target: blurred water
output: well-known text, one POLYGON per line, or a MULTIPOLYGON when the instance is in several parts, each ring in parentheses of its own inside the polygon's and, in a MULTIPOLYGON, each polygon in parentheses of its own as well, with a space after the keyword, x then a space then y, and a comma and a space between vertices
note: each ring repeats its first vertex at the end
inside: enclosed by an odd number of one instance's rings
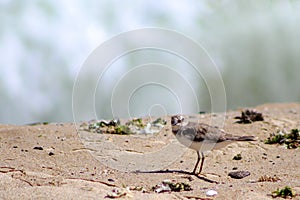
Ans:
MULTIPOLYGON (((100 1, 42 1, 38 0, 26 1, 4 1, 0 1, 0 92, 1 96, 0 105, 0 123, 22 124, 37 121, 72 121, 72 89, 77 74, 88 55, 100 44, 113 36, 125 31, 146 27, 158 27, 176 30, 194 39, 205 47, 220 69, 225 85, 228 109, 245 106, 251 106, 268 102, 283 102, 300 101, 299 73, 300 69, 300 29, 298 25, 300 18, 299 10, 300 2, 296 1, 221 1, 201 1, 193 0, 176 2, 169 0, 158 3, 150 1, 132 1, 132 3, 106 0, 100 1)), ((163 53, 145 51, 120 59, 106 78, 107 88, 113 88, 112 81, 113 76, 117 78, 142 61, 150 62, 155 59, 166 60, 168 65, 180 71, 182 75, 192 82, 195 90, 199 105, 194 105, 192 93, 188 91, 179 97, 197 113, 201 110, 211 111, 210 95, 203 77, 193 79, 193 71, 190 66, 182 60, 163 53)), ((130 99, 129 104, 131 116, 167 113, 181 111, 176 108, 177 103, 175 96, 171 92, 157 86, 151 85, 142 88, 130 99), (145 99, 153 98, 150 102, 145 99)), ((100 116, 107 116, 111 107, 111 99, 96 92, 96 99, 95 112, 100 116)), ((162 67, 161 79, 166 78, 173 84, 185 91, 186 86, 171 75, 166 76, 162 67)), ((97 91, 94 87, 98 80, 90 80, 88 76, 87 81, 83 87, 97 91)), ((122 91, 129 87, 131 81, 120 84, 115 91, 122 91)), ((217 77, 209 77, 211 83, 217 77)), ((85 110, 83 106, 81 111, 84 115, 85 110)), ((144 70, 139 76, 143 79, 143 74, 144 70)), ((86 114, 85 118, 93 117, 86 114)), ((114 105, 121 105, 118 101, 114 105)))

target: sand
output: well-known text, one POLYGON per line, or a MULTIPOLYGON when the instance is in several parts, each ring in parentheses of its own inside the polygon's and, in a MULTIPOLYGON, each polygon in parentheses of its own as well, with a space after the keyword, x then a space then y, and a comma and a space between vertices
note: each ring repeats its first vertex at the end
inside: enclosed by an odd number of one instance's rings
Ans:
MULTIPOLYGON (((234 117, 240 115, 241 110, 232 111, 225 113, 225 131, 236 135, 253 135, 258 137, 258 141, 232 143, 221 149, 207 152, 202 174, 198 176, 190 174, 196 161, 196 152, 181 145, 171 132, 169 123, 160 133, 152 135, 124 135, 98 134, 77 130, 79 124, 65 123, 29 126, 0 125, 0 199, 105 199, 116 188, 124 195, 118 199, 273 199, 270 195, 274 190, 289 186, 293 189, 296 194, 300 194, 300 148, 292 149, 287 149, 285 145, 275 145, 263 144, 270 134, 279 130, 289 131, 295 128, 300 129, 300 103, 288 103, 286 104, 266 104, 254 108, 263 114, 265 120, 247 124, 236 124, 234 117), (191 187, 191 191, 155 193, 152 188, 165 180, 188 183, 191 187), (249 171, 250 175, 242 179, 231 178, 227 173, 240 170, 249 171), (264 175, 280 181, 269 181, 257 182, 264 175), (210 197, 205 194, 209 190, 217 190, 217 195, 210 197), (233 160, 233 156, 241 154, 242 160, 233 160)), ((207 124, 212 120, 221 118, 223 114, 204 114, 195 116, 207 124)), ((294 199, 300 199, 297 195, 294 199)))

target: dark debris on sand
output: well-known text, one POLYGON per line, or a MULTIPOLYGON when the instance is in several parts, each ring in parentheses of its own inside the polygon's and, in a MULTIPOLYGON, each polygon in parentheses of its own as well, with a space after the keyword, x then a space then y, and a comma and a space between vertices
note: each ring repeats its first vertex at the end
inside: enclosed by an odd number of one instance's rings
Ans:
POLYGON ((239 179, 241 179, 250 175, 250 172, 248 171, 235 171, 233 172, 229 172, 228 175, 229 176, 232 178, 239 179))
POLYGON ((250 110, 246 109, 247 110, 241 111, 241 116, 236 116, 235 119, 240 119, 235 123, 245 124, 254 123, 252 122, 259 121, 264 121, 264 119, 262 113, 260 113, 254 110, 250 110))

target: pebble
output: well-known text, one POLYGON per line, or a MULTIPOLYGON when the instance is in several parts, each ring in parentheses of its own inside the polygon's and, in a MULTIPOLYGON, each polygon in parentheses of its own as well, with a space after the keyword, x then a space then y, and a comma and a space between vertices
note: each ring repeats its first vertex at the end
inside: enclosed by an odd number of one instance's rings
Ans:
POLYGON ((32 149, 39 150, 43 150, 43 147, 39 146, 37 146, 32 149))
POLYGON ((228 174, 231 178, 240 179, 241 179, 250 175, 250 172, 248 171, 233 171, 235 172, 231 172, 228 174))
POLYGON ((208 190, 206 193, 207 196, 214 196, 218 194, 217 191, 213 190, 208 190))

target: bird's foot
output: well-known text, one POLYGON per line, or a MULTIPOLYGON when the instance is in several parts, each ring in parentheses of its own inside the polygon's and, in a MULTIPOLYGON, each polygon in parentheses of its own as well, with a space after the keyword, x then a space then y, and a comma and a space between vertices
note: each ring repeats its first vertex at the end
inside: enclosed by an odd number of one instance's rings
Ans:
POLYGON ((202 176, 207 177, 206 174, 200 172, 195 174, 197 175, 195 176, 202 176))
POLYGON ((197 173, 192 173, 197 176, 202 176, 206 177, 213 176, 221 177, 222 176, 215 173, 204 173, 201 172, 197 173))
POLYGON ((221 177, 221 175, 214 173, 206 173, 207 175, 211 175, 219 177, 221 177))

